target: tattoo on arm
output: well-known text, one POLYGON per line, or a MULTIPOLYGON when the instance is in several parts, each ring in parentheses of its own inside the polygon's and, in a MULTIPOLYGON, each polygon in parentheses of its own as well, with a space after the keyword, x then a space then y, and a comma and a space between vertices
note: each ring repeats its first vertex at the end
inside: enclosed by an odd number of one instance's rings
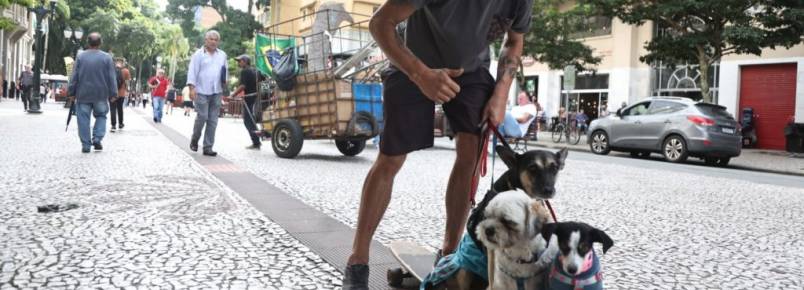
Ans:
POLYGON ((509 56, 505 54, 500 60, 498 66, 497 79, 498 81, 505 77, 509 77, 514 78, 517 71, 519 65, 519 61, 520 61, 518 57, 509 56))

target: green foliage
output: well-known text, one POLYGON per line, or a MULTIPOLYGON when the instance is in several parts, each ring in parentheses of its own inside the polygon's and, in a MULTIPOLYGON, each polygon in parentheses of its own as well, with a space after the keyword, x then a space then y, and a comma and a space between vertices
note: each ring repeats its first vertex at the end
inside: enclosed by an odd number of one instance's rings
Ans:
MULTIPOLYGON (((33 7, 33 0, 0 0, 0 11, 14 4, 18 4, 25 7, 33 7)), ((15 27, 17 23, 11 19, 0 15, 0 30, 4 30, 15 27)))
POLYGON ((804 31, 804 1, 796 0, 585 0, 599 11, 607 15, 615 16, 630 24, 643 24, 649 21, 656 21, 661 29, 660 34, 646 44, 647 54, 640 57, 641 62, 654 63, 660 61, 672 65, 689 63, 698 64, 701 72, 700 84, 705 101, 711 101, 707 73, 708 67, 717 62, 725 55, 734 54, 746 54, 761 55, 763 49, 780 47, 789 48, 802 42, 804 31))
POLYGON ((592 49, 572 37, 578 30, 586 18, 592 15, 588 6, 577 6, 569 10, 563 11, 559 9, 560 5, 568 1, 552 0, 534 0, 533 15, 530 30, 525 36, 524 55, 530 55, 540 62, 545 63, 552 69, 561 69, 568 65, 574 65, 580 70, 593 70, 594 66, 600 63, 600 58, 595 56, 592 49))

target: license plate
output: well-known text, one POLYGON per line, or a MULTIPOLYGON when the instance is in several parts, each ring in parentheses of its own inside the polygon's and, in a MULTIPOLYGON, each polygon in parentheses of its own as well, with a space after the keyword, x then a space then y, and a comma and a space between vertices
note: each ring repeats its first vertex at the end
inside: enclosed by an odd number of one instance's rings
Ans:
POLYGON ((725 133, 729 134, 733 134, 735 133, 735 129, 731 128, 722 128, 722 132, 725 133))

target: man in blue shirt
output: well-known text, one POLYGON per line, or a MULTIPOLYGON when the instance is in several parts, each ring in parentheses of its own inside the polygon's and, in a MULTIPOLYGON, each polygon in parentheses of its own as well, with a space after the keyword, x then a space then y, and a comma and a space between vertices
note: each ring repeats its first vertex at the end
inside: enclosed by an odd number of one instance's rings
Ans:
POLYGON ((207 156, 216 156, 217 152, 212 150, 214 143, 215 133, 221 106, 221 96, 225 82, 227 69, 227 58, 225 52, 217 48, 220 38, 219 32, 210 29, 205 35, 205 45, 193 54, 189 65, 187 85, 190 89, 190 97, 193 102, 197 114, 191 139, 190 150, 197 151, 202 129, 206 126, 203 143, 203 154, 207 156))
POLYGON ((75 100, 79 135, 82 145, 82 153, 90 153, 90 145, 94 146, 95 151, 103 150, 101 143, 106 131, 106 116, 109 110, 109 100, 116 98, 118 93, 114 61, 110 55, 100 50, 102 39, 100 33, 94 32, 88 35, 89 48, 77 56, 69 86, 69 92, 70 98, 75 100), (96 118, 91 137, 89 132, 90 119, 90 114, 96 118))

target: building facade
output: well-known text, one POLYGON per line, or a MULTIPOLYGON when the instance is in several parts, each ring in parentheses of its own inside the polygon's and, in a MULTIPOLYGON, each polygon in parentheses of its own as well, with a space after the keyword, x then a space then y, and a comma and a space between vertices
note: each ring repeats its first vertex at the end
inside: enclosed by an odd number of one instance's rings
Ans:
MULTIPOLYGON (((603 110, 614 112, 624 104, 629 104, 651 96, 680 96, 699 99, 701 95, 698 81, 700 74, 696 66, 669 68, 660 65, 649 65, 640 61, 639 57, 647 53, 643 46, 655 36, 658 30, 651 21, 640 26, 626 24, 617 19, 599 17, 588 22, 594 25, 579 38, 603 59, 595 73, 582 72, 577 75, 574 89, 566 90, 562 87, 563 71, 551 70, 545 65, 526 58, 523 62, 525 66, 526 88, 534 95, 545 109, 548 116, 555 115, 561 107, 568 107, 571 112, 582 110, 595 119, 603 110)), ((804 123, 804 43, 788 49, 781 48, 763 50, 762 55, 728 55, 710 69, 710 85, 715 102, 726 107, 730 113, 740 120, 741 112, 745 107, 753 108, 760 148, 775 149, 784 149, 783 127, 790 122, 804 123)))
POLYGON ((26 64, 33 64, 34 53, 32 49, 34 42, 34 22, 35 16, 28 12, 27 8, 17 4, 13 4, 0 12, 4 16, 13 20, 16 25, 10 29, 4 30, 0 30, 0 68, 3 80, 7 80, 9 84, 16 79, 23 70, 26 64))

